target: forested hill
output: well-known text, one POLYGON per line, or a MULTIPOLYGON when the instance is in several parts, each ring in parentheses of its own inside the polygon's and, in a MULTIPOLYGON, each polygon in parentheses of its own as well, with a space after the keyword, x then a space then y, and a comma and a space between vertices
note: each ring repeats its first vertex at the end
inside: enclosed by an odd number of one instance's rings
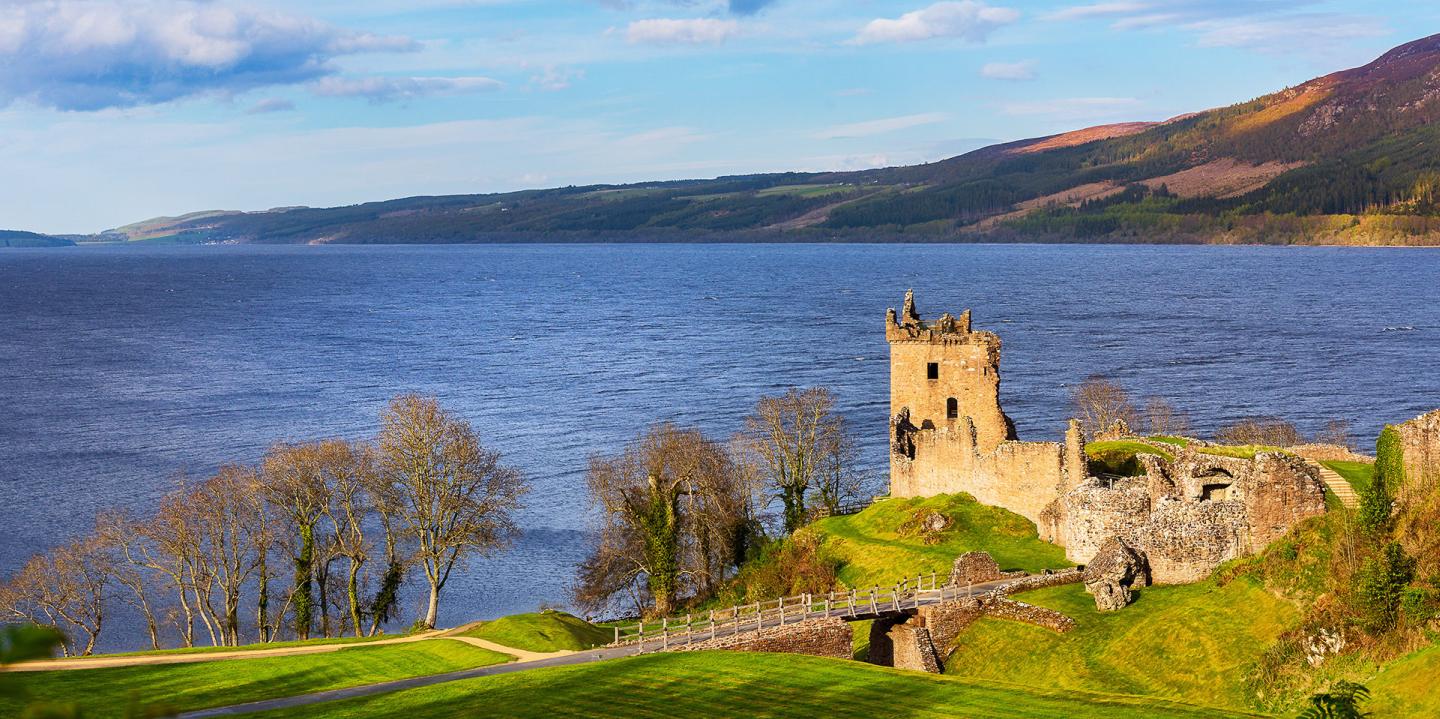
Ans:
POLYGON ((571 187, 500 194, 409 198, 337 208, 286 208, 257 213, 212 212, 139 223, 109 234, 135 240, 269 242, 475 242, 513 240, 616 239, 967 240, 1281 242, 1440 244, 1440 39, 1437 35, 1396 48, 1368 65, 1336 73, 1244 103, 1154 123, 1128 123, 994 146, 932 164, 848 173, 774 174, 616 186, 571 187))
POLYGON ((46 247, 69 246, 76 244, 68 239, 54 237, 31 232, 10 230, 0 230, 0 247, 46 247))

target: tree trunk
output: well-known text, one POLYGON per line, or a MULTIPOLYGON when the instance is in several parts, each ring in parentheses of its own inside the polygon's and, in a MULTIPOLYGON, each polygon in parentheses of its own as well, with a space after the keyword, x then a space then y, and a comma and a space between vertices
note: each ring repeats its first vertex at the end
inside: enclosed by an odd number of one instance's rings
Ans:
POLYGON ((314 526, 307 525, 300 528, 301 544, 299 555, 295 559, 295 571, 294 616, 296 639, 309 639, 313 616, 313 601, 311 581, 314 546, 314 526))
POLYGON ((269 643, 272 639, 272 634, 270 630, 268 613, 269 595, 268 585, 269 581, 268 567, 262 555, 259 566, 257 613, 257 620, 258 638, 261 643, 269 643))
POLYGON ((362 634, 360 609, 358 595, 358 575, 361 565, 352 556, 350 564, 347 588, 350 612, 354 634, 357 638, 362 634))
POLYGON ((430 589, 428 603, 428 607, 425 620, 425 626, 430 629, 434 629, 436 625, 438 610, 438 598, 440 587, 433 579, 430 584, 430 589))

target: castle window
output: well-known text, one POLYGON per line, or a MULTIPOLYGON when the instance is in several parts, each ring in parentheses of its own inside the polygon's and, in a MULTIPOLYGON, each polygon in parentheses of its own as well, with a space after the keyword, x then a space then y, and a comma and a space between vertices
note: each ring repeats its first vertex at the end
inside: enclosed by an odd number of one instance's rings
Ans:
POLYGON ((938 380, 939 376, 939 363, 933 362, 927 364, 927 380, 938 380))
POLYGON ((947 398, 946 411, 947 418, 952 420, 958 418, 958 402, 956 398, 947 398))

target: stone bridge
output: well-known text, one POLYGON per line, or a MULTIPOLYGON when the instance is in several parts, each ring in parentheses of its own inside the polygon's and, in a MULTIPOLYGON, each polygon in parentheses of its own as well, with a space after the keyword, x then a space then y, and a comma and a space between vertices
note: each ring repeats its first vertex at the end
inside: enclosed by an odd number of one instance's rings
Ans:
POLYGON ((641 652, 670 651, 728 650, 795 653, 849 659, 853 657, 851 622, 872 620, 867 661, 875 664, 938 673, 947 648, 966 627, 985 615, 1025 622, 1059 632, 1069 631, 1075 624, 1067 615, 1008 598, 1011 593, 1081 581, 1081 570, 1073 569, 1050 574, 1032 575, 1007 575, 978 582, 958 571, 942 583, 937 576, 912 578, 891 587, 792 597, 729 608, 679 620, 616 629, 618 645, 638 645, 641 652))

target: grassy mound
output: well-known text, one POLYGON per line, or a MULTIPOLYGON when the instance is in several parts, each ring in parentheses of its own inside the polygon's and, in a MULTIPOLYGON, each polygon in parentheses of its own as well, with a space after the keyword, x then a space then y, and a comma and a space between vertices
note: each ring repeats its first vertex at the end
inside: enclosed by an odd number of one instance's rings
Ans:
POLYGON ((463 632, 463 635, 483 639, 509 647, 534 652, 577 651, 591 648, 608 643, 613 639, 613 631, 589 623, 584 620, 564 612, 546 611, 542 612, 508 616, 485 623, 463 632))
POLYGON ((1252 459, 1258 454, 1264 452, 1275 452, 1286 453, 1285 449, 1277 446, 1259 445, 1212 445, 1198 448, 1199 453, 1243 459, 1252 459))
POLYGON ((1093 719, 1121 717, 1167 718, 1244 716, 1153 699, 1048 689, 894 670, 848 661, 794 655, 701 652, 652 655, 583 665, 542 669, 461 681, 373 697, 324 704, 262 715, 268 719, 412 718, 421 717, 440 719, 494 715, 510 717, 737 717, 827 717, 869 719, 875 717, 1025 719, 1093 719))
MULTIPOLYGON (((127 716, 126 709, 132 699, 142 705, 163 705, 179 712, 369 684, 382 681, 435 674, 510 661, 512 657, 451 640, 437 639, 401 644, 353 647, 326 653, 190 663, 22 673, 12 677, 35 701, 75 703, 87 719, 127 716)), ((21 716, 20 705, 8 699, 0 699, 0 717, 21 716)))
POLYGON ((1100 613, 1081 585, 1069 585, 1020 594, 1019 599, 1063 612, 1077 620, 1076 629, 1064 635, 1028 625, 996 619, 983 619, 960 635, 944 669, 948 674, 1070 689, 1084 689, 1160 697, 1187 703, 1235 708, 1249 707, 1250 699, 1242 686, 1246 671, 1299 616, 1291 605, 1270 595, 1254 582, 1240 578, 1221 587, 1213 582, 1143 589, 1136 603, 1118 612, 1100 613))
POLYGON ((1136 457, 1140 454, 1149 454, 1158 456, 1166 460, 1173 460, 1173 454, 1152 444, 1137 440, 1111 440, 1090 442, 1085 448, 1089 461, 1091 473, 1098 473, 1137 476, 1144 474, 1144 467, 1136 457))
POLYGON ((966 493, 925 498, 893 499, 880 502, 855 515, 825 518, 805 529, 820 537, 824 553, 838 562, 837 578, 847 586, 860 587, 889 584, 906 577, 948 573, 954 558, 967 551, 987 550, 1003 569, 1020 569, 1033 572, 1070 566, 1061 547, 1040 540, 1033 522, 1001 508, 981 504, 966 493), (950 519, 949 527, 930 537, 910 531, 909 526, 916 514, 934 510, 950 519))

